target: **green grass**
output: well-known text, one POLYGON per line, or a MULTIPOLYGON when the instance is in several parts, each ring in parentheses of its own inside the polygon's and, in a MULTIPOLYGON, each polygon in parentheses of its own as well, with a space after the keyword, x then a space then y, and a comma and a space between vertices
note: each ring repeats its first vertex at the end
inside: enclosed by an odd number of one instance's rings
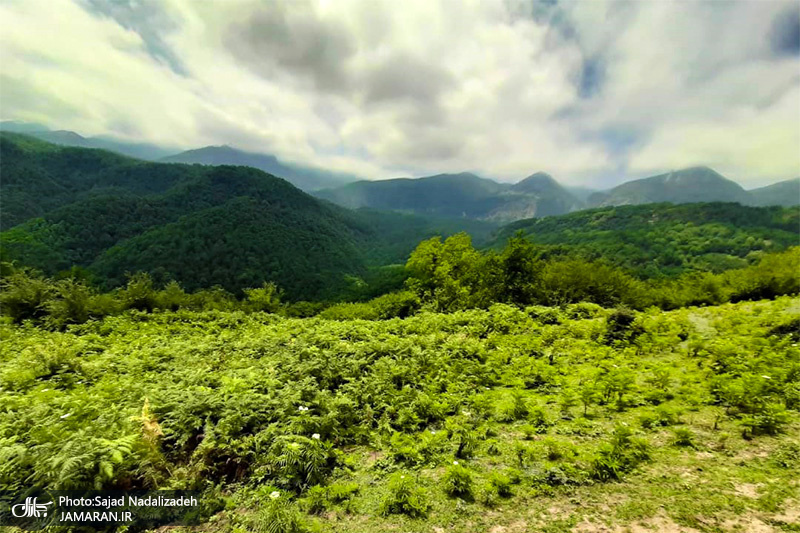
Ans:
POLYGON ((382 321, 291 319, 261 313, 223 312, 131 312, 55 332, 29 326, 0 325, 0 490, 13 490, 33 484, 51 488, 198 488, 223 502, 196 531, 264 531, 267 523, 331 532, 422 531, 562 532, 620 530, 638 525, 653 530, 698 531, 795 531, 800 495, 800 418, 788 392, 800 379, 800 337, 785 325, 800 314, 799 298, 783 297, 775 300, 635 314, 636 334, 621 343, 607 340, 609 309, 577 314, 573 308, 525 311, 510 306, 382 321), (749 429, 744 421, 761 415, 768 405, 788 405, 786 421, 774 435, 749 429), (612 465, 599 471, 600 458, 612 465))

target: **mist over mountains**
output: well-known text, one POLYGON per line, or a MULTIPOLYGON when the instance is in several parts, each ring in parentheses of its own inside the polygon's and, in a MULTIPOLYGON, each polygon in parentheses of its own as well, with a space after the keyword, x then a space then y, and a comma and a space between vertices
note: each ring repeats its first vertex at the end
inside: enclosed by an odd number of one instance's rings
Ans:
POLYGON ((400 179, 356 182, 337 188, 315 192, 320 197, 349 208, 365 207, 421 214, 461 217, 503 222, 565 214, 587 208, 669 202, 676 204, 702 202, 730 202, 755 206, 779 205, 788 206, 800 204, 800 177, 749 191, 708 167, 693 167, 660 175, 627 182, 606 191, 598 191, 581 197, 559 183, 549 174, 537 172, 515 184, 506 184, 469 174, 445 174, 415 179, 400 179))
POLYGON ((284 162, 273 155, 243 151, 227 145, 206 147, 174 153, 167 148, 141 143, 130 143, 107 137, 85 137, 68 130, 53 131, 37 124, 9 121, 2 121, 0 130, 24 133, 55 144, 88 148, 99 148, 145 160, 213 166, 228 165, 251 167, 282 178, 299 188, 320 198, 350 209, 366 208, 437 217, 470 219, 499 223, 564 214, 587 208, 621 205, 635 205, 651 203, 732 202, 754 206, 782 205, 789 206, 800 204, 800 177, 749 190, 705 166, 693 167, 626 182, 607 190, 594 190, 590 187, 570 187, 561 185, 554 177, 544 172, 536 172, 516 183, 500 182, 468 172, 440 174, 416 178, 400 178, 380 180, 360 180, 355 175, 284 162))

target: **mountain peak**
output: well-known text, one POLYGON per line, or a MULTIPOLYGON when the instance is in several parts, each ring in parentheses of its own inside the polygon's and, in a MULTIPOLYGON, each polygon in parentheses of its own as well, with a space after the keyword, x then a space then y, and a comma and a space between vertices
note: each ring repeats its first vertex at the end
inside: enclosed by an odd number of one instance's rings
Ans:
POLYGON ((590 202, 602 206, 666 202, 677 203, 710 202, 714 201, 748 203, 748 193, 738 184, 726 178, 714 170, 706 166, 695 166, 637 180, 629 181, 601 194, 594 195, 590 202))
POLYGON ((544 193, 557 191, 567 193, 563 188, 550 174, 543 172, 537 172, 512 185, 511 190, 515 192, 526 193, 544 193))

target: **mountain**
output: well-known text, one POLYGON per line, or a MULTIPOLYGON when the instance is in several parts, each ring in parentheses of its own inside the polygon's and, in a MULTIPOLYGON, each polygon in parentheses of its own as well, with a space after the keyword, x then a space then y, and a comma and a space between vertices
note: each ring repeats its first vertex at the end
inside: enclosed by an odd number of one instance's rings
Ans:
POLYGON ((775 205, 790 206, 800 204, 800 177, 787 180, 763 187, 749 190, 750 202, 753 205, 764 206, 775 205))
POLYGON ((356 180, 356 177, 348 174, 332 172, 320 169, 285 163, 280 161, 272 155, 247 152, 226 146, 211 146, 187 151, 163 158, 159 161, 166 163, 180 163, 210 165, 233 165, 254 167, 268 173, 285 179, 297 187, 305 191, 312 191, 328 187, 338 186, 356 180))
POLYGON ((337 188, 319 191, 314 194, 320 197, 349 208, 365 207, 427 215, 507 222, 523 218, 561 214, 580 207, 581 203, 547 174, 537 173, 514 185, 503 184, 468 173, 444 174, 414 179, 404 178, 375 181, 360 181, 337 188))
POLYGON ((560 216, 516 221, 499 229, 490 247, 498 249, 519 232, 542 248, 544 254, 574 254, 591 259, 602 258, 641 277, 657 277, 677 275, 689 271, 719 271, 746 266, 762 252, 780 251, 799 242, 800 207, 753 207, 732 203, 695 203, 678 205, 662 203, 658 204, 613 206, 584 210, 560 216))
POLYGON ((485 237, 492 227, 471 221, 468 225, 390 213, 354 212, 309 196, 284 180, 250 167, 186 165, 145 162, 101 150, 59 146, 24 135, 1 132, 0 137, 2 228, 0 235, 0 259, 32 267, 52 275, 76 266, 83 268, 101 285, 108 289, 125 284, 127 272, 146 271, 158 281, 174 279, 190 290, 218 285, 233 292, 274 280, 290 299, 327 299, 346 293, 376 266, 403 262, 419 241, 434 235, 452 234, 469 226, 485 237))
POLYGON ((743 204, 749 203, 750 198, 747 192, 738 184, 725 178, 710 168, 701 166, 681 170, 624 183, 607 191, 596 193, 589 197, 589 205, 596 206, 629 205, 664 202, 679 203, 706 202, 735 202, 743 204))
POLYGON ((75 132, 67 130, 51 130, 42 125, 15 121, 1 121, 0 126, 0 131, 5 131, 26 134, 51 143, 68 146, 103 149, 145 160, 156 160, 170 154, 172 150, 148 143, 136 143, 124 141, 108 136, 101 136, 85 137, 75 132))
MULTIPOLYGON (((515 219, 559 215, 583 208, 583 203, 548 174, 543 172, 538 172, 524 179, 511 187, 510 192, 521 195, 525 204, 532 207, 530 216, 514 216, 515 219), (533 197, 537 201, 532 201, 533 197)), ((510 213, 510 208, 505 208, 503 212, 510 213)))

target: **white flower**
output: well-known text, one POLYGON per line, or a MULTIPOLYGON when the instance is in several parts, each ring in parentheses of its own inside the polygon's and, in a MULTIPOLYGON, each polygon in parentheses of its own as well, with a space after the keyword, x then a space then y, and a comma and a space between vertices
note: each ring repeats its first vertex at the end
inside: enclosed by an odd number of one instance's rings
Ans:
POLYGON ((761 377, 765 379, 770 379, 771 381, 771 377, 767 375, 762 375, 761 377))
POLYGON ((400 479, 404 479, 405 477, 406 476, 402 475, 401 474, 400 479))
POLYGON ((315 432, 312 436, 313 439, 319 440, 320 438, 320 434, 316 433, 315 432))
POLYGON ((59 418, 63 419, 65 419, 70 416, 71 416, 72 413, 68 413, 63 415, 59 418))
POLYGON ((51 389, 48 388, 46 388, 41 391, 42 392, 47 392, 51 389))
POLYGON ((456 466, 459 464, 458 461, 453 461, 453 465, 457 465, 456 466))
POLYGON ((435 430, 431 430, 430 432, 433 436, 434 434, 435 436, 436 432, 435 430))
POLYGON ((280 497, 280 493, 278 491, 274 491, 270 493, 269 497, 274 500, 280 497))

